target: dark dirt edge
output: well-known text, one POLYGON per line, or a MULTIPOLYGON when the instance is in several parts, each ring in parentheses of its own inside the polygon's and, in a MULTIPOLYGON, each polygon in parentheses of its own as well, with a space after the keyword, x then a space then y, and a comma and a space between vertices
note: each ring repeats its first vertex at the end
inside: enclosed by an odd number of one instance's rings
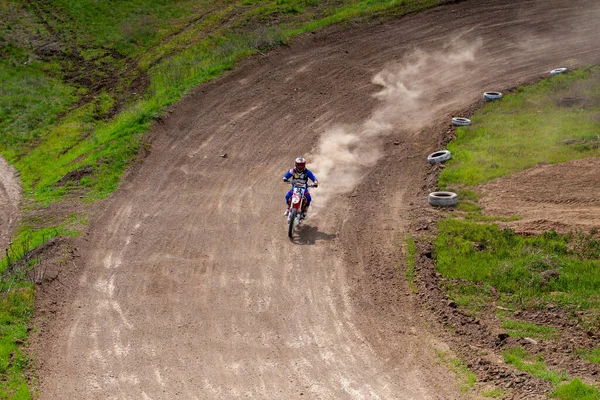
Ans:
MULTIPOLYGON (((434 333, 448 343, 451 347, 465 362, 468 368, 476 374, 478 382, 491 383, 499 388, 507 390, 507 399, 520 399, 538 395, 548 395, 554 388, 549 382, 533 376, 503 362, 501 352, 510 348, 520 346, 532 354, 541 354, 549 369, 566 371, 570 378, 578 377, 589 383, 598 381, 600 374, 600 365, 582 360, 573 351, 578 348, 590 349, 600 344, 600 335, 579 329, 564 315, 552 309, 540 311, 522 310, 517 319, 524 322, 540 323, 555 328, 560 335, 558 340, 539 340, 533 343, 522 338, 512 338, 497 323, 495 306, 481 314, 481 318, 475 318, 462 311, 457 304, 448 297, 441 287, 442 282, 453 280, 444 277, 437 271, 433 255, 433 236, 437 236, 437 223, 449 211, 440 209, 434 213, 434 218, 418 219, 411 223, 408 234, 414 238, 416 247, 415 277, 414 282, 418 291, 414 296, 418 297, 422 308, 428 312, 428 318, 435 324, 440 325, 444 328, 434 333)), ((419 196, 425 199, 429 193, 438 189, 437 182, 444 165, 439 164, 428 167, 426 180, 421 188, 419 196)), ((456 137, 456 128, 449 122, 435 127, 438 147, 443 148, 456 137)), ((480 100, 466 109, 459 111, 452 116, 468 117, 488 103, 484 100, 480 100)), ((548 77, 544 75, 531 79, 518 86, 502 90, 503 95, 511 94, 521 87, 532 85, 548 77)), ((414 211, 432 207, 428 205, 416 206, 414 211)))

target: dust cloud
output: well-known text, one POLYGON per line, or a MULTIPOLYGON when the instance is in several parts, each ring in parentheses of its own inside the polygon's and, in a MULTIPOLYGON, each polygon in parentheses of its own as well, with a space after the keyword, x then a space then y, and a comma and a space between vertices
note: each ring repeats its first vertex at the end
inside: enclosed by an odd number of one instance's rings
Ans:
POLYGON ((441 87, 448 87, 448 81, 456 78, 475 58, 477 51, 481 46, 479 41, 469 45, 456 42, 436 52, 427 52, 416 50, 407 56, 402 63, 389 65, 373 77, 372 82, 383 88, 373 96, 382 101, 367 121, 357 125, 340 125, 331 128, 321 136, 315 154, 308 156, 311 168, 321 183, 314 204, 315 212, 325 206, 333 196, 351 192, 365 175, 368 167, 374 166, 381 156, 380 143, 378 139, 393 132, 408 135, 425 127, 433 116, 442 105, 438 103, 434 104, 433 94, 441 87))

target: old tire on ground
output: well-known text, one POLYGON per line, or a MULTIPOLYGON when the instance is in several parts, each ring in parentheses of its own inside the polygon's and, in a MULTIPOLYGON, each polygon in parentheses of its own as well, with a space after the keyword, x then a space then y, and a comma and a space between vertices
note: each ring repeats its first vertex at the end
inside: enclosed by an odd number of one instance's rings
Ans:
POLYGON ((456 206, 458 202, 458 198, 457 193, 440 191, 441 192, 433 192, 429 194, 428 199, 429 204, 433 206, 449 207, 456 206))
POLYGON ((550 71, 550 76, 552 76, 563 73, 568 71, 568 69, 564 67, 562 67, 560 68, 554 69, 550 71))
POLYGON ((433 165, 437 163, 446 161, 450 159, 451 157, 451 152, 447 150, 440 150, 429 155, 427 159, 429 163, 433 165))
POLYGON ((459 117, 453 117, 452 120, 452 124, 456 126, 467 126, 471 124, 471 120, 467 118, 459 117))
POLYGON ((490 91, 491 92, 486 92, 483 94, 483 98, 487 101, 489 101, 498 100, 502 98, 502 93, 498 92, 490 91))

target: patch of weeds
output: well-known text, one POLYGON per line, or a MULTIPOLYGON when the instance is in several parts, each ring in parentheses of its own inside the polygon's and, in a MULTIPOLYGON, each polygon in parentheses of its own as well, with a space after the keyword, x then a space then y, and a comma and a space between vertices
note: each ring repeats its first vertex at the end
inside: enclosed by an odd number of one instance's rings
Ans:
POLYGON ((464 201, 460 200, 455 209, 457 211, 463 212, 471 215, 476 214, 480 214, 480 213, 482 209, 480 206, 475 203, 468 201, 464 201))
POLYGON ((19 228, 17 235, 14 238, 6 252, 5 256, 0 261, 0 273, 2 273, 16 263, 20 262, 29 252, 44 243, 62 233, 68 234, 72 232, 63 231, 59 228, 54 227, 37 229, 27 226, 23 226, 19 228))
POLYGON ((462 383, 460 387, 460 391, 466 392, 472 389, 475 384, 477 379, 475 374, 471 371, 463 361, 459 358, 442 351, 436 351, 441 364, 445 365, 449 370, 453 372, 462 383))
POLYGON ((518 308, 542 308, 549 304, 570 310, 587 311, 600 309, 600 260, 586 257, 583 253, 578 253, 573 245, 574 237, 550 232, 538 236, 524 237, 509 229, 501 229, 495 225, 448 218, 438 221, 438 236, 435 241, 435 256, 437 270, 448 278, 492 286, 498 291, 502 300, 518 308))
POLYGON ((49 63, 33 62, 27 65, 15 65, 4 60, 0 60, 0 111, 0 150, 10 162, 14 163, 20 159, 27 150, 26 146, 31 140, 36 140, 43 134, 45 129, 56 121, 57 115, 66 111, 77 99, 72 88, 61 82, 61 76, 56 77, 48 75, 45 69, 49 63))
POLYGON ((456 192, 460 199, 463 200, 467 200, 475 203, 479 200, 479 196, 478 195, 475 191, 468 189, 457 189, 456 192))
POLYGON ((593 386, 587 385, 577 378, 576 378, 568 383, 561 385, 550 394, 550 397, 559 399, 560 400, 600 400, 600 390, 593 386))
POLYGON ((519 216, 503 217, 499 216, 495 216, 483 215, 480 210, 479 212, 468 212, 464 217, 465 219, 476 222, 506 222, 517 221, 523 218, 519 216))
POLYGON ((27 325, 33 312, 34 287, 29 283, 14 283, 11 287, 3 285, 0 294, 0 376, 2 380, 0 387, 0 398, 7 399, 31 399, 27 381, 26 371, 29 366, 30 361, 26 354, 21 350, 20 345, 26 343, 27 337, 27 325))
POLYGON ((595 259, 600 258, 600 240, 593 235, 595 235, 592 231, 591 235, 587 235, 581 232, 579 232, 573 236, 573 243, 572 247, 574 251, 578 254, 584 259, 595 259))
POLYGON ((492 301, 492 294, 489 286, 463 281, 454 282, 450 281, 447 281, 442 283, 443 288, 449 297, 458 304, 461 309, 468 314, 475 317, 479 316, 492 301))
POLYGON ((600 364, 600 347, 596 347, 590 350, 584 349, 580 349, 576 350, 576 354, 581 358, 588 361, 593 363, 600 364))
POLYGON ((415 242, 413 237, 409 237, 407 240, 407 253, 406 262, 407 264, 405 272, 405 276, 410 287, 413 293, 418 293, 418 289, 415 284, 415 280, 416 272, 415 274, 416 256, 416 247, 415 242))
POLYGON ((555 328, 528 322, 519 321, 508 319, 502 319, 501 328, 506 329, 511 337, 520 338, 527 337, 535 339, 550 339, 558 336, 558 332, 555 328))
POLYGON ((506 391, 501 389, 493 389, 488 391, 484 391, 481 393, 484 397, 496 399, 501 399, 506 397, 506 391))
POLYGON ((539 378, 550 382, 555 385, 568 380, 568 375, 562 371, 556 371, 548 369, 541 355, 531 355, 520 347, 504 350, 503 357, 505 362, 514 366, 518 369, 539 378))

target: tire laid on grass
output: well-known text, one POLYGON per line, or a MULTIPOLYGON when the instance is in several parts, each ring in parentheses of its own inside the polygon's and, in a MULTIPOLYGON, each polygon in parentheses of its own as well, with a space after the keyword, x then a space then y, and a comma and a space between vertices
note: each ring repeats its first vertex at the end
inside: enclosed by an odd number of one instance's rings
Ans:
POLYGON ((487 101, 489 101, 498 100, 502 98, 502 93, 498 92, 494 92, 492 91, 490 92, 486 92, 483 94, 483 98, 487 101))
POLYGON ((448 207, 456 206, 458 202, 458 197, 456 193, 440 191, 441 192, 433 192, 429 194, 428 199, 429 204, 433 206, 448 207))
POLYGON ((467 118, 459 117, 455 117, 453 118, 452 119, 452 124, 456 126, 467 126, 471 124, 471 120, 467 118))
POLYGON ((446 161, 450 159, 451 157, 451 152, 447 150, 440 150, 429 155, 427 159, 429 163, 433 165, 437 163, 446 161))
POLYGON ((564 67, 560 67, 562 68, 552 69, 554 70, 550 71, 550 76, 553 76, 559 74, 564 73, 568 71, 568 69, 564 67))

